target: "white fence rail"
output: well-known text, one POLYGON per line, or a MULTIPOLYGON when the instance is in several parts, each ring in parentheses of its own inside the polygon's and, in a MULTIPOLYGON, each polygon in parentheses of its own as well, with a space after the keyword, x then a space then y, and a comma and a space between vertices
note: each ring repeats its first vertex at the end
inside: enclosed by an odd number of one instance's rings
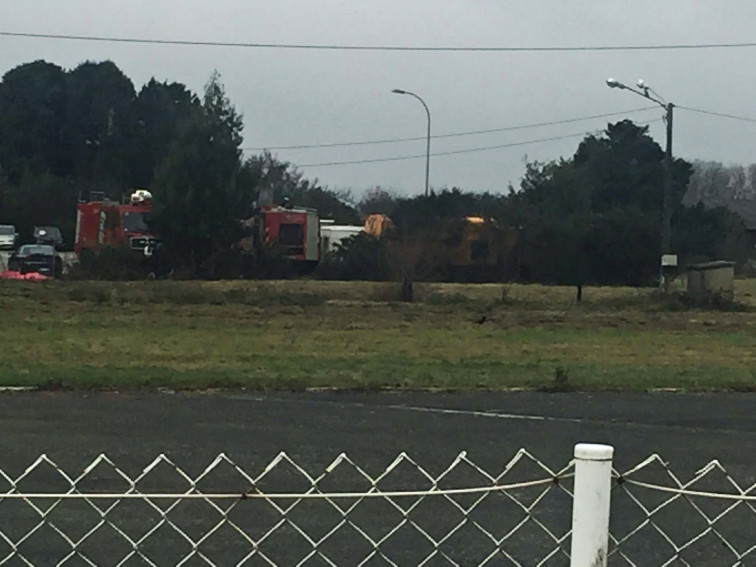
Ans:
POLYGON ((225 565, 490 565, 654 566, 671 565, 756 565, 756 485, 742 487, 715 461, 706 466, 689 481, 681 481, 657 455, 621 474, 611 468, 612 447, 577 445, 574 461, 555 471, 522 449, 498 472, 486 471, 462 452, 441 471, 430 471, 403 453, 381 471, 371 473, 343 454, 314 473, 283 452, 256 473, 248 472, 223 453, 198 474, 191 474, 163 454, 138 473, 131 475, 103 454, 78 473, 70 474, 44 455, 15 477, 0 470, 0 565, 119 565, 225 565))

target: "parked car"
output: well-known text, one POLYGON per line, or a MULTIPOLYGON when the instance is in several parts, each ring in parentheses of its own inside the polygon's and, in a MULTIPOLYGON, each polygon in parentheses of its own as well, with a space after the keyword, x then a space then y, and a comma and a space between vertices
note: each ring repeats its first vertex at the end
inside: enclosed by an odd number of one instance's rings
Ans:
POLYGON ((37 244, 45 244, 53 246, 56 249, 62 249, 64 242, 60 228, 53 226, 37 226, 39 227, 34 227, 33 236, 37 244))
POLYGON ((34 244, 27 244, 19 247, 10 257, 8 261, 8 269, 11 271, 16 271, 24 274, 33 272, 53 277, 59 277, 62 273, 63 264, 62 259, 56 252, 52 245, 34 244))
POLYGON ((15 249, 18 238, 18 233, 13 225, 0 225, 0 249, 15 249))

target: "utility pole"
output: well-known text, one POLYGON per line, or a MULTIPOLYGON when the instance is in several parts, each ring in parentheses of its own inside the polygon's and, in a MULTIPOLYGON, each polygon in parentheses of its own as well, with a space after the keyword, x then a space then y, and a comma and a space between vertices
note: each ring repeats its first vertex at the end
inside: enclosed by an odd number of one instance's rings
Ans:
POLYGON ((664 166, 661 243, 660 258, 660 274, 659 287, 664 293, 668 293, 669 285, 668 274, 677 267, 677 256, 672 253, 671 244, 672 185, 673 162, 672 149, 673 119, 673 110, 675 105, 667 102, 642 80, 638 81, 637 88, 631 87, 621 83, 610 77, 606 82, 607 86, 611 88, 617 88, 630 91, 656 103, 665 110, 666 132, 666 144, 664 166))
POLYGON ((672 153, 673 111, 674 107, 674 103, 667 103, 665 107, 666 109, 666 142, 664 176, 663 204, 662 246, 661 255, 660 278, 660 287, 666 295, 669 290, 669 280, 668 273, 670 269, 674 270, 677 265, 677 260, 676 256, 672 254, 671 245, 671 213, 673 160, 672 153))
POLYGON ((673 120, 673 114, 674 104, 669 102, 666 106, 666 140, 665 163, 664 191, 663 198, 663 224, 662 247, 662 254, 671 254, 671 204, 672 182, 672 171, 673 167, 672 152, 673 120))

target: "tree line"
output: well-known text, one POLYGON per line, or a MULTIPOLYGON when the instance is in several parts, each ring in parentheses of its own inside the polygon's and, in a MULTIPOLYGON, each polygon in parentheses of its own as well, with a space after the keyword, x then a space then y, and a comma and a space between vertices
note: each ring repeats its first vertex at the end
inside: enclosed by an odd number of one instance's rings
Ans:
MULTIPOLYGON (((3 76, 0 85, 0 222, 11 222, 27 235, 35 224, 59 225, 70 243, 73 238, 76 202, 96 190, 118 200, 133 188, 149 188, 154 196, 153 226, 162 239, 166 258, 190 275, 200 277, 234 276, 239 269, 237 244, 245 232, 240 220, 250 216, 260 190, 271 191, 277 201, 288 196, 295 204, 317 208, 322 217, 346 224, 360 223, 366 214, 381 213, 391 217, 395 228, 391 237, 378 242, 356 237, 340 248, 326 273, 340 277, 383 279, 409 275, 425 278, 448 277, 439 267, 438 242, 453 242, 463 228, 459 220, 474 215, 496 224, 500 236, 510 244, 494 277, 569 284, 599 283, 644 285, 652 282, 658 273, 664 153, 645 128, 626 120, 609 125, 604 133, 583 138, 572 157, 547 163, 529 163, 518 187, 509 186, 496 193, 477 193, 456 188, 433 191, 430 196, 406 197, 376 186, 355 203, 350 194, 331 190, 303 177, 295 166, 266 153, 245 158, 242 151, 243 119, 227 96, 216 72, 198 96, 181 83, 151 80, 137 91, 132 82, 113 62, 86 62, 69 71, 43 60, 17 66, 3 76), (425 239, 431 246, 415 246, 425 239)), ((673 249, 685 260, 725 257, 744 259, 749 253, 742 222, 723 207, 704 207, 697 196, 714 190, 720 176, 712 165, 673 160, 673 249)))
MULTIPOLYGON (((648 127, 624 120, 609 125, 601 135, 586 135, 571 157, 546 163, 529 163, 520 184, 501 194, 463 192, 457 189, 411 199, 393 198, 390 192, 377 188, 368 192, 360 205, 364 212, 383 212, 394 218, 399 231, 431 232, 445 226, 450 230, 448 221, 468 215, 485 214, 517 233, 499 275, 507 279, 578 285, 593 283, 608 284, 647 285, 654 283, 659 274, 664 176, 664 151, 648 132, 648 127)), ((693 164, 678 158, 672 162, 672 249, 678 254, 681 265, 717 258, 725 258, 743 262, 754 255, 753 242, 746 232, 743 219, 718 202, 705 207, 700 192, 720 192, 725 200, 727 191, 747 191, 742 184, 725 183, 721 165, 699 162, 693 164), (712 171, 720 186, 710 183, 712 171)), ((397 261, 385 258, 391 255, 391 243, 387 241, 384 247, 363 245, 358 250, 366 258, 357 261, 348 249, 340 252, 357 278, 360 265, 396 266, 397 261), (378 257, 380 262, 369 262, 370 252, 378 257)), ((732 167, 733 178, 737 181, 741 169, 732 167)))
POLYGON ((340 195, 302 177, 295 168, 266 154, 245 158, 241 150, 243 120, 227 96, 217 72, 210 77, 201 96, 194 93, 181 83, 151 80, 137 92, 132 82, 113 62, 85 62, 70 71, 45 61, 36 61, 13 68, 3 76, 0 85, 0 222, 14 223, 24 237, 30 236, 33 225, 59 225, 68 243, 73 242, 76 218, 76 203, 95 191, 119 202, 135 188, 150 188, 154 197, 153 227, 162 239, 163 254, 175 266, 194 276, 220 275, 232 249, 245 232, 239 221, 250 216, 260 186, 272 186, 279 199, 284 192, 345 222, 358 220, 355 210, 345 205, 340 195))

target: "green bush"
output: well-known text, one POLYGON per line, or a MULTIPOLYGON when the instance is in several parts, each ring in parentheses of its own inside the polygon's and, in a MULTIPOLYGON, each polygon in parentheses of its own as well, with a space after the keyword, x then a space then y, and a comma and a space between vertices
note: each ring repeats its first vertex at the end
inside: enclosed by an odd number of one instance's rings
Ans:
POLYGON ((88 249, 83 249, 80 254, 79 262, 72 267, 68 275, 68 279, 91 280, 103 280, 116 281, 145 279, 153 269, 148 259, 126 247, 106 247, 97 253, 88 249))

